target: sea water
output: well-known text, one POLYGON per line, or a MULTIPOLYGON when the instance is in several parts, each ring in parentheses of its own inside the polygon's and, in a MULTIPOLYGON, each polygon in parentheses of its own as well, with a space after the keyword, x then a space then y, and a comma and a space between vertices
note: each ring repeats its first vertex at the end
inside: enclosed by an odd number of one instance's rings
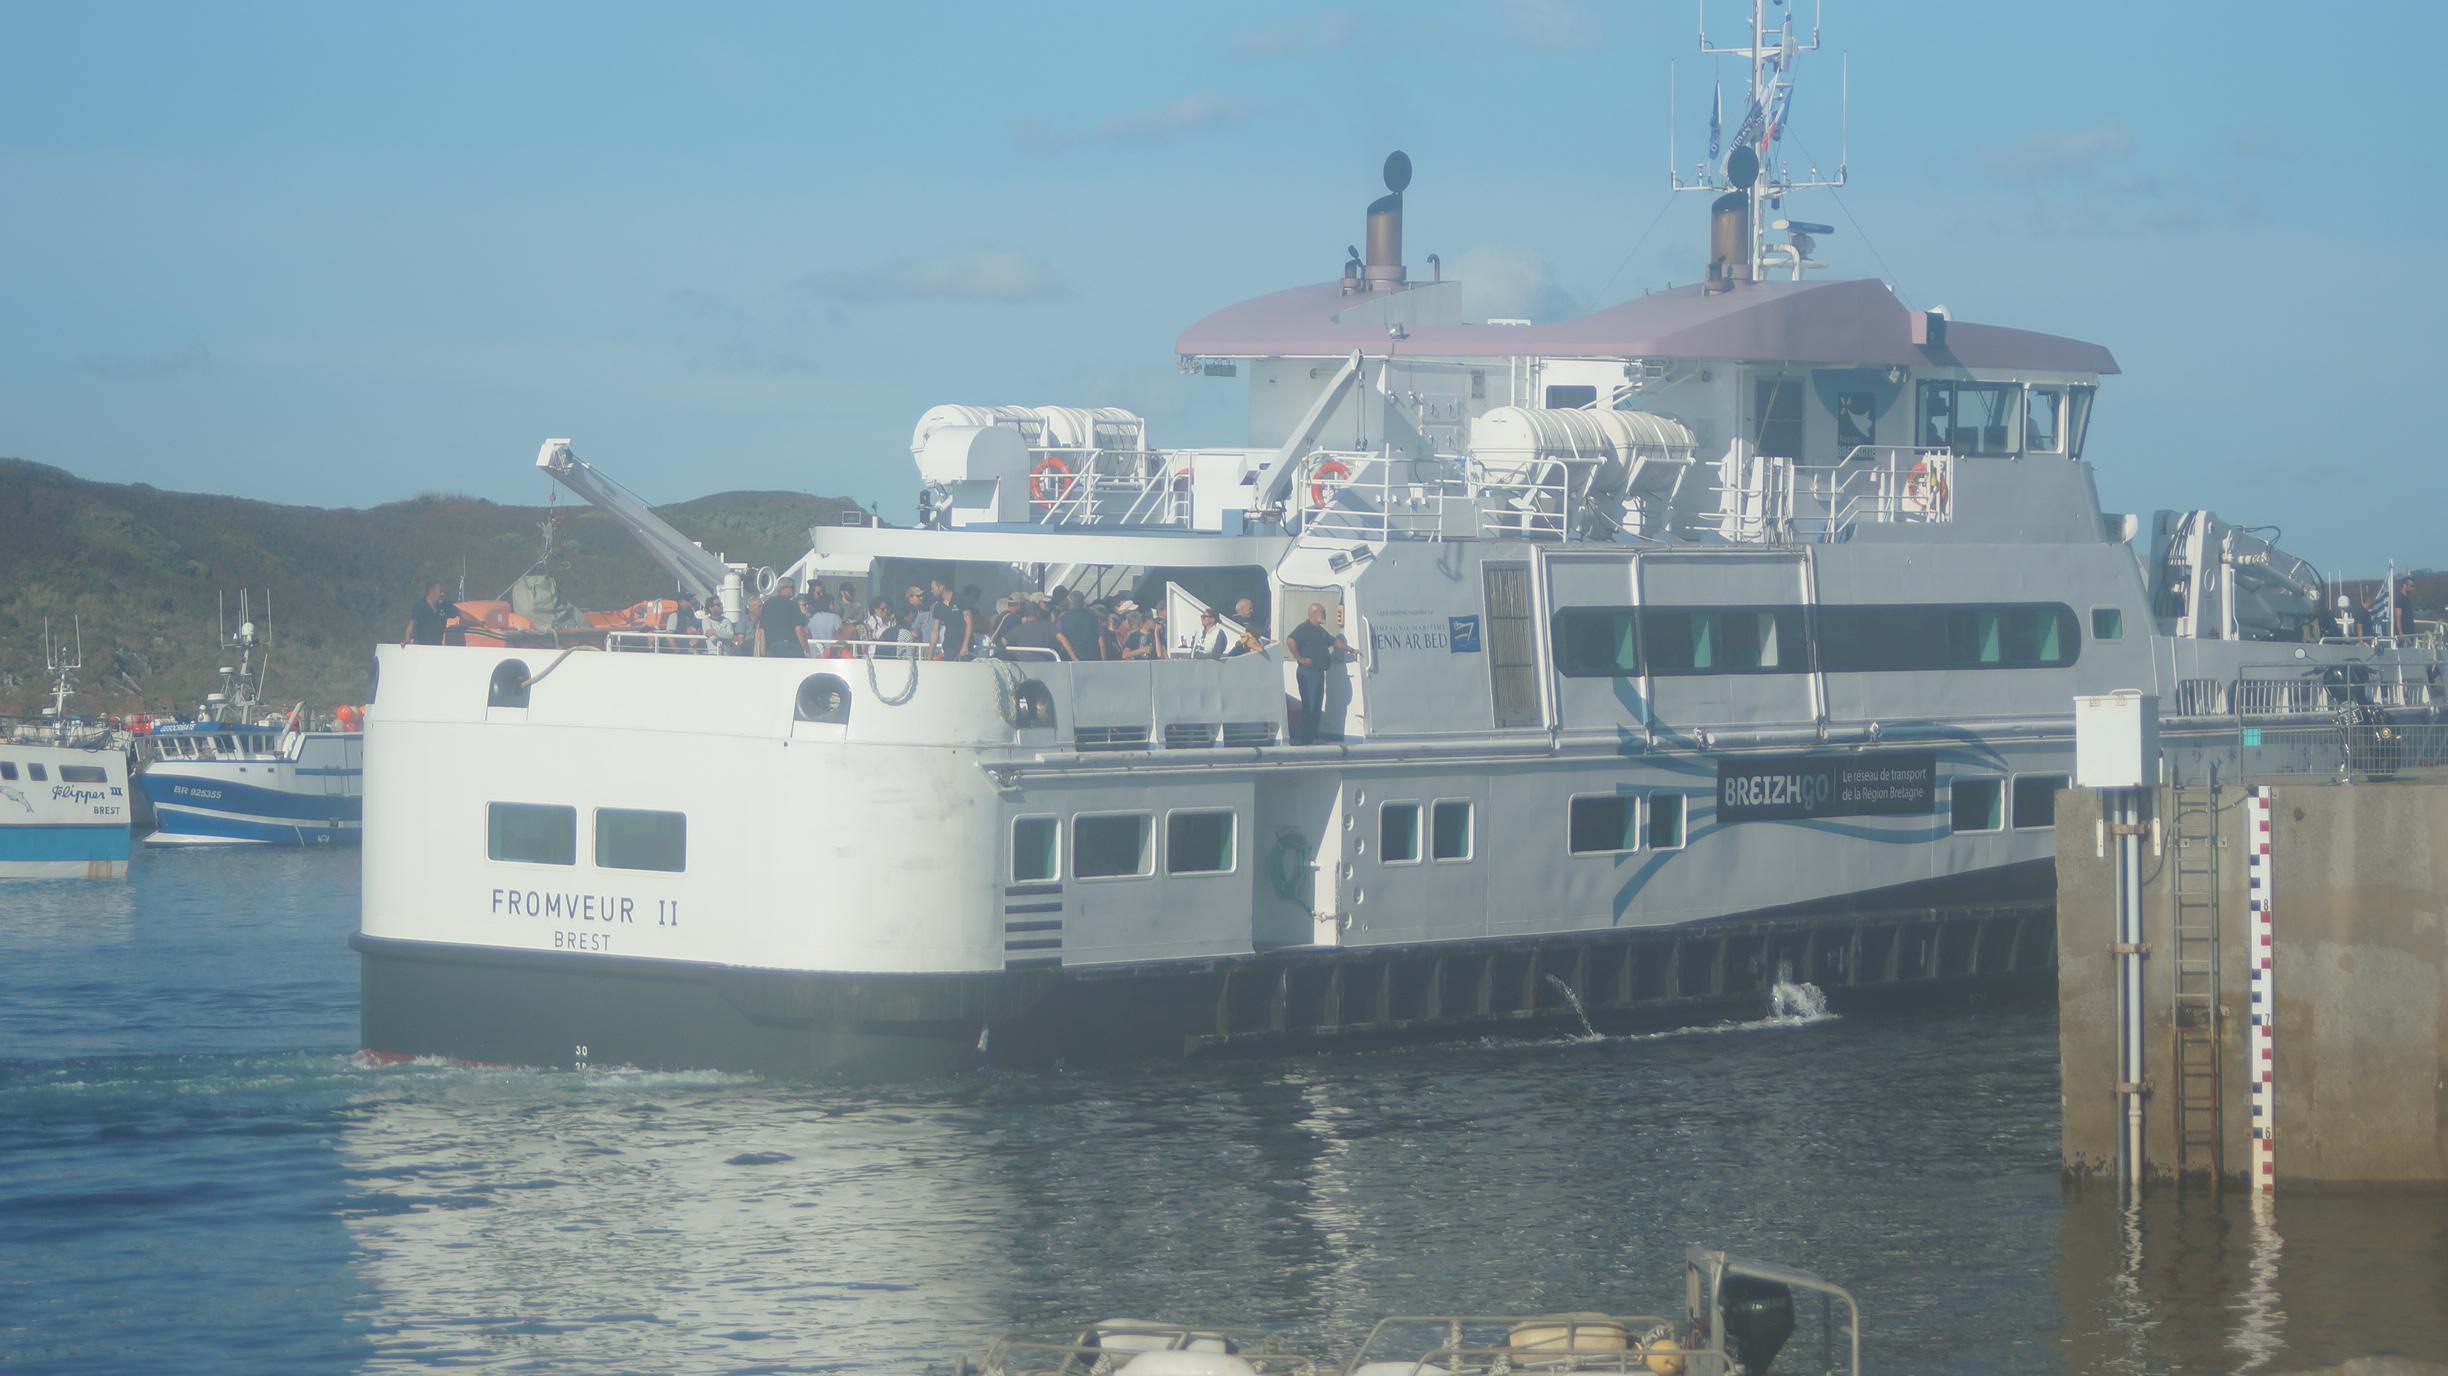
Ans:
POLYGON ((1262 1324, 1341 1357, 1388 1312, 1671 1308, 1683 1247, 1699 1242, 1819 1271, 1858 1292, 1872 1369, 2033 1372, 2369 1369, 2375 1352, 2435 1362, 2448 1347, 2448 1207, 2435 1198, 2288 1198, 2265 1229, 2234 1192, 2220 1206, 2163 1192, 2129 1215, 2106 1192, 2068 1193, 2057 1180, 2057 1045, 2047 1005, 1830 1017, 1803 993, 1703 1034, 1502 1043, 1089 1073, 983 1073, 882 1088, 607 1069, 573 1073, 360 1063, 355 1052, 355 855, 258 851, 142 853, 125 884, 0 885, 0 1365, 58 1371, 943 1371, 1008 1327, 1127 1315, 1262 1324))

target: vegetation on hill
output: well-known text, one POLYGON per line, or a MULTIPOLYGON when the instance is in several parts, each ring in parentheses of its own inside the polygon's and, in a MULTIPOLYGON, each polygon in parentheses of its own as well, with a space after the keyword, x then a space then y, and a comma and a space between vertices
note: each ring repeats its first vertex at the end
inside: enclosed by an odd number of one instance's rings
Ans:
MULTIPOLYGON (((551 511, 438 493, 364 510, 332 510, 86 481, 45 465, 0 457, 0 713, 31 711, 45 699, 43 628, 47 616, 56 642, 81 625, 84 665, 71 711, 194 710, 229 659, 218 638, 217 598, 226 594, 234 630, 239 589, 251 589, 271 646, 269 697, 327 707, 364 698, 372 645, 399 639, 411 605, 431 578, 472 598, 495 598, 538 557, 546 515, 557 515, 555 571, 563 598, 585 608, 617 608, 673 591, 673 582, 610 519, 574 500, 551 511)), ((837 523, 847 501, 781 492, 730 492, 658 509, 674 527, 733 560, 782 567, 806 552, 809 526, 837 523)))

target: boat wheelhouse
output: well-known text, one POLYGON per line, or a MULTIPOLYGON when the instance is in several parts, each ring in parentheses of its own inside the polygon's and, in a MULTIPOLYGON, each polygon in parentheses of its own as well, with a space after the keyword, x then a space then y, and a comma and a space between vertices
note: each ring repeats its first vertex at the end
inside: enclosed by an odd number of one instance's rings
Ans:
MULTIPOLYGON (((863 596, 943 583, 979 595, 1175 607, 1171 657, 1072 662, 1038 651, 937 659, 852 641, 833 659, 385 647, 369 723, 363 1039, 371 1051, 500 1061, 896 1071, 1644 1021, 1758 1010, 1779 981, 1817 982, 1838 1001, 2048 973, 2055 804, 2072 768, 2074 697, 2131 688, 2159 696, 2170 768, 2189 774, 2238 759, 2242 722, 2333 724, 2341 713, 2430 718, 2448 697, 2433 636, 2324 636, 2318 571, 2212 512, 2105 512, 2093 481, 2095 398, 2118 366, 2099 345, 1907 308, 1883 282, 1803 280, 1824 227, 1759 223, 1766 196, 1802 185, 1747 139, 1714 191, 1706 280, 1552 325, 1470 317, 1459 282, 1414 280, 1400 257, 1409 160, 1397 156, 1342 276, 1217 311, 1175 342, 1183 369, 1249 390, 1249 438, 1239 446, 1158 447, 1141 418, 1115 408, 960 405, 929 410, 913 432, 921 526, 815 530, 794 575, 864 562, 863 596), (1179 622, 1248 598, 1262 652, 1207 659, 1179 622), (1313 616, 1344 639, 1312 715, 1281 633, 1313 616)), ((551 440, 537 464, 610 508, 691 591, 738 606, 773 580, 693 547, 551 440)))

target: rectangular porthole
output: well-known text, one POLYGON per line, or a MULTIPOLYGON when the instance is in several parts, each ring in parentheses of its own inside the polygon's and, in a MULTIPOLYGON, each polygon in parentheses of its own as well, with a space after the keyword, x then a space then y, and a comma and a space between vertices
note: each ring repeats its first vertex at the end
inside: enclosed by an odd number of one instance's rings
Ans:
POLYGON ((1575 855, 1619 854, 1638 849, 1638 803, 1634 797, 1621 795, 1584 795, 1570 798, 1568 820, 1568 850, 1575 855))
POLYGON ((686 814, 671 812, 622 809, 598 809, 595 814, 594 861, 599 867, 664 872, 684 872, 686 865, 686 814))
POLYGON ((0 761, 0 781, 16 781, 19 777, 18 767, 14 762, 0 761))
POLYGON ((48 782, 47 768, 44 764, 31 762, 27 765, 30 782, 48 782))
POLYGON ((1663 851, 1682 849, 1686 842, 1686 797, 1678 793, 1653 793, 1648 798, 1649 824, 1649 845, 1651 849, 1663 851))
POLYGON ((1010 878, 1013 883, 1034 883, 1055 881, 1060 873, 1060 826, 1058 818, 1047 816, 1015 818, 1012 824, 1010 878))
POLYGON ((1951 785, 1951 829, 1956 833, 1997 831, 2003 829, 2003 781, 1992 778, 1958 778, 1951 785))
POLYGON ((2067 777, 2062 775, 2020 776, 2014 780, 2012 798, 2012 826, 2017 829, 2053 828, 2056 794, 2067 785, 2067 777))
POLYGON ((2121 640, 2123 632, 2122 614, 2120 609, 2112 607, 2092 608, 2091 621, 2093 640, 2111 642, 2121 640))
POLYGON ((1420 805, 1416 802, 1388 802, 1380 806, 1380 859, 1384 864, 1412 864, 1420 861, 1420 805))
POLYGON ((59 769, 60 780, 65 783, 94 784, 106 784, 107 778, 105 770, 99 766, 79 765, 63 765, 59 769))
POLYGON ((487 847, 490 860, 557 865, 575 865, 576 812, 574 807, 493 802, 488 805, 487 847))
POLYGON ((1173 875, 1226 874, 1235 869, 1235 815, 1229 811, 1213 811, 1178 811, 1168 814, 1165 853, 1166 873, 1173 875))
POLYGON ((1072 835, 1074 874, 1079 879, 1096 879, 1145 876, 1151 873, 1151 850, 1152 816, 1146 813, 1085 815, 1073 819, 1072 835))
POLYGON ((1434 803, 1431 812, 1431 855, 1439 862, 1461 862, 1470 860, 1473 855, 1473 804, 1467 800, 1441 800, 1434 803))

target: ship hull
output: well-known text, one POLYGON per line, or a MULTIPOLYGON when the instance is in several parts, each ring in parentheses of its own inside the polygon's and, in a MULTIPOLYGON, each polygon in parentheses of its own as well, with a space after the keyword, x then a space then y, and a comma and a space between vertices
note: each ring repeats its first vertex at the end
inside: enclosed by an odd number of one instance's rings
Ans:
POLYGON ((125 757, 116 751, 22 744, 0 744, 0 880, 47 879, 124 879, 130 856, 129 803, 125 757))
MULTIPOLYGON (((147 845, 348 847, 360 843, 362 815, 361 770, 336 758, 332 762, 287 760, 156 760, 137 775, 137 786, 155 816, 155 830, 145 838, 147 845)), ((309 737, 310 751, 323 741, 348 738, 309 737)))

